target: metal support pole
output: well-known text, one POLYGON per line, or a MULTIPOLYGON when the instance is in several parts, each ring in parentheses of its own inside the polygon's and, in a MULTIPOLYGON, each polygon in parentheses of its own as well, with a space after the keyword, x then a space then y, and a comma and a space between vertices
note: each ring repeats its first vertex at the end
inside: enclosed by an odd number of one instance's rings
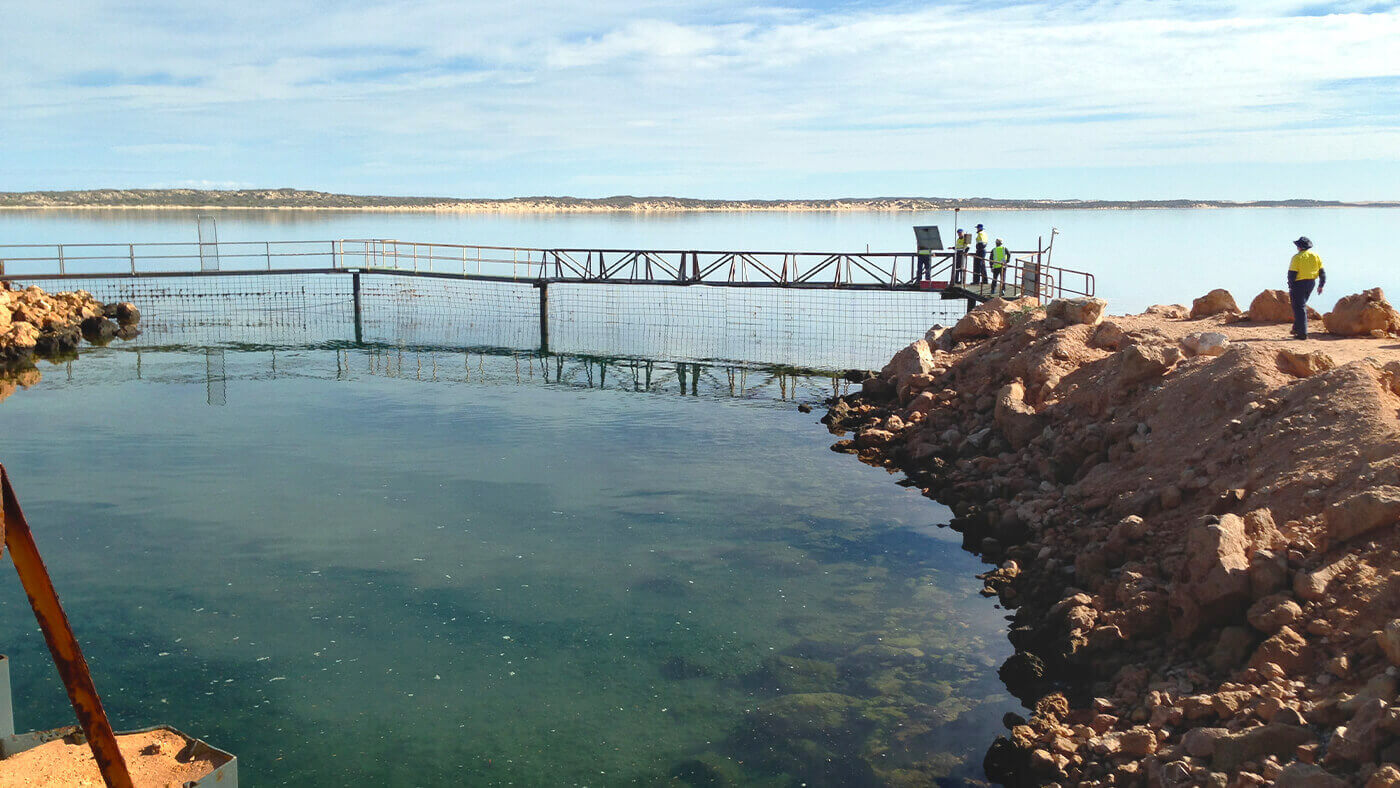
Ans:
POLYGON ((65 273, 65 261, 63 244, 59 244, 57 247, 58 256, 59 272, 61 275, 65 273))
POLYGON ((270 252, 270 242, 265 241, 265 254, 267 269, 270 270, 272 269, 272 264, 270 252))
POLYGON ((87 738, 100 772, 109 788, 135 788, 132 779, 94 685, 87 665, 39 552, 4 467, 0 464, 0 485, 3 489, 3 516, 5 543, 30 602, 82 729, 87 738))
POLYGON ((129 253, 130 269, 132 274, 136 274, 136 264, 134 250, 134 244, 129 244, 129 253))
POLYGON ((539 292, 539 306, 540 352, 546 355, 549 351, 549 330, 548 307, 548 289, 549 279, 540 279, 537 284, 539 292))
POLYGON ((353 306, 354 304, 354 321, 355 343, 358 345, 363 343, 362 332, 362 308, 360 272, 355 272, 352 276, 353 306))

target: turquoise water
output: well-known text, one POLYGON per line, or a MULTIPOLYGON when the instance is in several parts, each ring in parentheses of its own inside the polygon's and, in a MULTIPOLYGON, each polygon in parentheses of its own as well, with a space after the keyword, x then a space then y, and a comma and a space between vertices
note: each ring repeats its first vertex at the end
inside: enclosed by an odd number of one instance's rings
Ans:
MULTIPOLYGON (((1283 287, 1293 239, 1308 234, 1327 263, 1331 291, 1339 296, 1371 287, 1400 288, 1390 252, 1400 209, 1326 208, 1245 208, 1196 210, 1050 211, 963 211, 958 222, 967 229, 980 222, 1014 248, 1033 248, 1057 227, 1052 263, 1096 274, 1098 295, 1109 299, 1111 311, 1138 311, 1153 303, 1185 302, 1216 287, 1226 287, 1244 302, 1263 289, 1283 287)), ((354 213, 307 211, 214 211, 223 242, 293 239, 380 238, 505 246, 856 251, 911 251, 913 225, 939 224, 948 238, 953 213, 893 213, 495 214, 354 213)), ((0 211, 0 243, 196 241, 195 211, 0 211)))
MULTIPOLYGON (((797 405, 844 391, 844 382, 790 367, 875 366, 923 329, 914 324, 850 348, 836 329, 888 321, 884 306, 821 304, 818 325, 786 302, 716 306, 693 287, 684 303, 561 289, 553 355, 541 353, 533 295, 483 286, 432 296, 367 285, 364 343, 356 343, 342 281, 261 277, 228 303, 189 290, 144 293, 145 334, 57 365, 41 362, 29 389, 0 381, 0 448, 118 728, 167 722, 238 754, 246 785, 868 785, 973 779, 1004 712, 1015 708, 994 674, 1009 652, 1001 611, 976 594, 978 565, 940 525, 950 515, 882 472, 826 450, 832 437, 797 405)), ((1299 226, 1319 242, 1338 294, 1391 281, 1380 246, 1394 211, 1346 210, 983 213, 995 233, 1029 237, 1059 226, 1055 263, 1091 268, 1116 309, 1185 299, 1222 284, 1241 294, 1273 285, 1299 226)), ((950 217, 893 214, 693 214, 643 217, 220 212, 222 240, 372 236, 505 245, 907 249, 908 226, 950 217)), ((0 213, 0 243, 194 240, 192 213, 146 212, 0 213)), ((0 645, 12 658, 19 729, 66 725, 72 718, 16 579, 0 580, 0 645)))
MULTIPOLYGON (((828 397, 841 383, 772 370, 482 354, 445 350, 88 348, 73 363, 38 365, 43 379, 0 403, 3 456, 118 728, 166 722, 238 754, 245 785, 384 785, 879 784, 905 776, 973 778, 1002 714, 1014 707, 994 671, 1009 652, 1000 611, 976 595, 978 566, 938 524, 949 514, 881 472, 826 450, 831 437, 794 403, 828 397)), ((12 664, 20 730, 66 725, 72 718, 16 578, 0 579, 0 631, 12 664)))

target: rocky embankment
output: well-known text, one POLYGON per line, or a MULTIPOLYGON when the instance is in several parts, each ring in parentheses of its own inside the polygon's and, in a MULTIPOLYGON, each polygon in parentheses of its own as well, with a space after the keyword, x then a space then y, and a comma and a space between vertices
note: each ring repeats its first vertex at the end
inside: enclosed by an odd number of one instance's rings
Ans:
POLYGON ((1329 333, 1304 342, 1286 340, 1287 294, 1266 290, 1243 312, 1226 291, 1214 291, 1191 306, 1157 306, 1140 315, 1105 318, 1100 300, 988 302, 950 329, 935 328, 863 381, 862 392, 833 401, 825 421, 843 439, 832 447, 905 474, 928 495, 951 506, 965 545, 995 566, 984 583, 1014 615, 1009 636, 1017 652, 1001 668, 1002 679, 1032 712, 1027 720, 1008 715, 1008 732, 991 746, 984 761, 990 778, 1009 785, 1400 785, 1400 527, 1400 315, 1376 289, 1344 298, 1322 319, 1329 333))
POLYGON ((84 339, 95 345, 104 345, 116 338, 129 339, 139 334, 140 311, 131 303, 102 304, 85 291, 48 293, 36 286, 12 291, 6 283, 0 282, 0 401, 14 393, 17 387, 29 387, 40 380, 40 372, 32 365, 35 358, 60 359, 73 356, 84 339))

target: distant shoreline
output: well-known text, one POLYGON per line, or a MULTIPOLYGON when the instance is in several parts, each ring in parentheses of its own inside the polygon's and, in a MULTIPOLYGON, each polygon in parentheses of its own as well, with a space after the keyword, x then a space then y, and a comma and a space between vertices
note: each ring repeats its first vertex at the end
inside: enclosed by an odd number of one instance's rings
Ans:
POLYGON ((703 200, 690 198, 617 196, 604 198, 532 197, 489 199, 349 195, 289 189, 259 190, 102 190, 74 191, 0 192, 0 210, 283 210, 440 213, 595 213, 886 212, 901 213, 967 210, 1163 210, 1247 208, 1400 208, 1400 201, 1354 202, 1304 199, 1249 201, 1195 200, 1019 200, 984 198, 923 198, 903 197, 843 198, 819 200, 703 200))

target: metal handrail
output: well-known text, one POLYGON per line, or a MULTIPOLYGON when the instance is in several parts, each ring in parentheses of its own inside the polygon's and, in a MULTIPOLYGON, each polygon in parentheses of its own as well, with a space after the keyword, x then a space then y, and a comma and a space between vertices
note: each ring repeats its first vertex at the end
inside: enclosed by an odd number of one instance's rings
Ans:
MULTIPOLYGON (((168 273, 173 265, 197 265, 210 246, 224 272, 270 270, 281 267, 274 263, 324 258, 332 270, 384 270, 453 275, 494 280, 679 284, 715 284, 792 287, 880 287, 894 289, 919 287, 916 252, 823 252, 582 248, 540 248, 421 242, 395 239, 342 239, 334 240, 234 241, 205 244, 193 242, 42 244, 0 245, 0 266, 8 262, 10 278, 56 273, 42 268, 55 264, 59 275, 126 273, 134 275, 168 273), (41 271, 15 270, 37 266, 41 271)), ((1046 265, 1043 250, 1011 251, 1012 260, 1040 261, 1039 289, 1043 296, 1093 295, 1097 284, 1092 273, 1046 265)), ((942 274, 951 270, 955 254, 951 249, 928 252, 931 268, 942 274)), ((964 267, 970 272, 975 257, 968 252, 964 267)), ((1022 267, 1011 262, 1007 274, 1022 267)))

